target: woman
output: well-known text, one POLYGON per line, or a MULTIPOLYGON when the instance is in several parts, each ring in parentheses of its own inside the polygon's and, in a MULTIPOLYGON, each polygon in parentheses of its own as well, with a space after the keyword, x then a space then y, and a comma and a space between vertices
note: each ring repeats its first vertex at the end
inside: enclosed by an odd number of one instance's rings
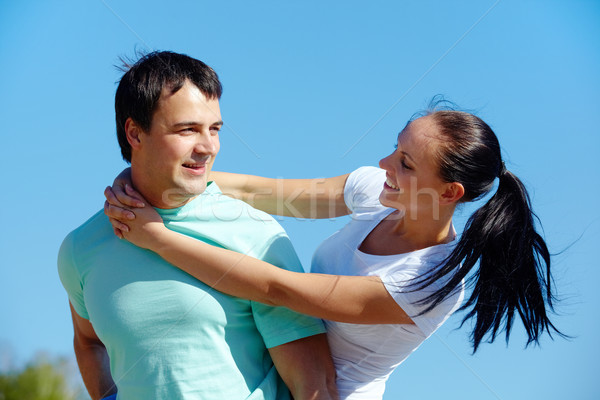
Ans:
POLYGON ((463 295, 463 279, 475 268, 469 279, 474 289, 462 308, 469 310, 464 320, 476 318, 472 338, 475 352, 487 334, 491 343, 503 329, 509 336, 515 312, 520 316, 528 335, 528 343, 536 342, 544 331, 557 331, 547 316, 547 308, 552 309, 550 258, 546 244, 534 228, 534 216, 526 190, 518 178, 504 167, 497 138, 488 125, 476 116, 459 111, 434 111, 409 123, 398 136, 397 149, 379 162, 381 169, 363 167, 350 174, 318 182, 313 180, 272 180, 264 178, 225 174, 215 175, 224 192, 255 200, 253 205, 272 213, 278 209, 281 214, 328 217, 353 213, 351 222, 324 242, 316 251, 311 273, 300 274, 283 270, 258 260, 205 244, 170 231, 151 207, 134 208, 135 217, 121 207, 134 206, 139 195, 127 186, 127 193, 107 191, 106 211, 118 235, 156 252, 168 261, 215 288, 228 294, 283 307, 325 319, 341 399, 381 399, 389 374, 460 306, 463 295), (499 179, 496 193, 471 216, 459 241, 451 221, 458 204, 481 198, 493 188, 495 177, 499 179), (277 204, 277 193, 293 200, 285 210, 277 204), (284 185, 278 190, 271 190, 278 184, 284 185))

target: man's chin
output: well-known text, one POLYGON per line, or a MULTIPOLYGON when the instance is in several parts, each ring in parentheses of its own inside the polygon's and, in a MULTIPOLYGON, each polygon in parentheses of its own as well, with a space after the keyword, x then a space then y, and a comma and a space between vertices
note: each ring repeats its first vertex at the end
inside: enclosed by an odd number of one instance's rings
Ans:
POLYGON ((202 185, 195 185, 192 187, 179 188, 175 188, 169 189, 164 191, 162 195, 162 203, 167 205, 171 208, 179 207, 185 204, 205 191, 207 186, 206 183, 202 185))

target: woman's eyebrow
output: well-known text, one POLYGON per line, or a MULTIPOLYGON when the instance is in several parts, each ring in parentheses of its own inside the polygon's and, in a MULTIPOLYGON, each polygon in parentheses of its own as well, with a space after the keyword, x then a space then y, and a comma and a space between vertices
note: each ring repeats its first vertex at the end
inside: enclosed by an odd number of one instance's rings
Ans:
POLYGON ((414 158, 411 157, 410 154, 404 151, 399 151, 404 155, 409 159, 410 159, 410 161, 416 165, 417 165, 417 164, 414 159, 414 158))

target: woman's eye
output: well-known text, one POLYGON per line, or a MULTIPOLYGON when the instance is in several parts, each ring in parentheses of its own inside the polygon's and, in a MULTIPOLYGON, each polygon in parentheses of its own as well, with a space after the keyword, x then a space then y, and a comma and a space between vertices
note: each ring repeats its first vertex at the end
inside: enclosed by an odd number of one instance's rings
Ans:
POLYGON ((407 165, 403 159, 401 163, 401 164, 403 168, 407 169, 408 170, 412 170, 412 168, 407 165))

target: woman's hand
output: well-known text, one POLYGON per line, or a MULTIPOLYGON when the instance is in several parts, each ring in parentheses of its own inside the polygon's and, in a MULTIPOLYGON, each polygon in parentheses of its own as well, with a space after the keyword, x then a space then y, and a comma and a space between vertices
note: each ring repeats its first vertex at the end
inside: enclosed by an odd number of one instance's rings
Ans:
POLYGON ((111 204, 124 206, 133 208, 134 207, 140 208, 145 206, 145 201, 142 195, 133 189, 133 184, 131 178, 131 168, 126 168, 114 179, 112 187, 109 187, 112 192, 112 196, 117 199, 114 202, 110 200, 105 190, 105 196, 111 204), (128 186, 130 190, 126 190, 128 186))
POLYGON ((128 179, 118 177, 115 181, 113 188, 107 187, 104 193, 107 200, 104 206, 104 211, 113 227, 115 234, 120 238, 124 238, 136 245, 151 250, 157 248, 160 244, 160 239, 167 229, 164 225, 161 217, 154 209, 145 202, 144 198, 127 183, 128 179), (120 184, 116 181, 121 179, 120 184))

